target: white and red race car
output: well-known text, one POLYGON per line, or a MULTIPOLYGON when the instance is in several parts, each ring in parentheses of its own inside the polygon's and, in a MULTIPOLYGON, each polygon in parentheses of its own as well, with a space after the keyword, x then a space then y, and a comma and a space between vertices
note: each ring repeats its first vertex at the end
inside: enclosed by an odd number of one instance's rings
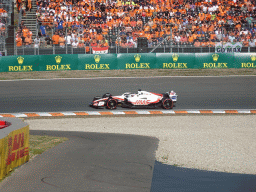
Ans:
POLYGON ((176 106, 175 105, 177 100, 177 94, 173 91, 168 92, 161 94, 144 91, 142 91, 139 89, 137 94, 135 93, 127 92, 119 96, 113 96, 109 93, 104 94, 102 97, 98 96, 94 97, 93 101, 89 104, 92 107, 96 108, 105 107, 108 109, 116 109, 117 105, 121 105, 121 107, 133 108, 138 107, 140 108, 145 107, 150 107, 154 108, 161 107, 165 109, 171 109, 176 106))

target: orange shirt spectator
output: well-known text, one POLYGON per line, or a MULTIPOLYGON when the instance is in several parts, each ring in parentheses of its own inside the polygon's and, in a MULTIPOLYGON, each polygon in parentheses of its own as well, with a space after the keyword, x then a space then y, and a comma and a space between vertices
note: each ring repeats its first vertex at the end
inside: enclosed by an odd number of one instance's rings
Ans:
POLYGON ((27 35, 26 39, 25 37, 25 42, 26 46, 27 46, 31 45, 32 41, 32 39, 30 35, 27 35))
POLYGON ((195 47, 200 47, 201 45, 202 44, 198 41, 200 40, 196 40, 194 44, 195 47))
POLYGON ((26 38, 29 32, 29 29, 25 26, 23 30, 22 31, 24 39, 25 38, 26 38))
POLYGON ((63 47, 64 49, 65 45, 65 39, 63 35, 62 34, 59 38, 59 43, 60 47, 63 47))
POLYGON ((96 37, 97 40, 99 41, 103 40, 103 38, 102 34, 97 34, 96 37))
POLYGON ((55 35, 52 36, 53 44, 55 45, 59 44, 59 36, 57 32, 56 31, 55 35))
POLYGON ((80 48, 84 48, 85 47, 84 43, 80 40, 78 46, 80 48))
POLYGON ((20 36, 19 35, 16 39, 16 45, 17 47, 21 47, 22 45, 22 40, 20 36))

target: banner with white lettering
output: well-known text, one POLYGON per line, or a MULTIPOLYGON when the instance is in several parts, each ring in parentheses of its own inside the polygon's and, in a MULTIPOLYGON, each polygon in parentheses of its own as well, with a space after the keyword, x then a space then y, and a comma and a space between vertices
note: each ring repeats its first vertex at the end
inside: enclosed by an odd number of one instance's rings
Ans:
POLYGON ((236 53, 241 52, 242 46, 243 46, 242 43, 238 42, 234 43, 227 42, 229 43, 223 43, 219 42, 215 44, 215 52, 218 53, 236 53))
POLYGON ((98 48, 96 47, 92 47, 93 53, 94 54, 107 54, 108 52, 108 48, 110 47, 106 46, 108 47, 102 47, 98 48))

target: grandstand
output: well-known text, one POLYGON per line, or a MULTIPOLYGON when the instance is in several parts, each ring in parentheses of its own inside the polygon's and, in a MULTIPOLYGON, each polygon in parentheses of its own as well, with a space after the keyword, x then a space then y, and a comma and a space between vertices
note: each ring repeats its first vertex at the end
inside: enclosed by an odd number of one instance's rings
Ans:
POLYGON ((8 37, 8 30, 10 25, 11 27, 11 21, 12 7, 12 1, 10 0, 1 0, 0 5, 0 50, 3 56, 4 55, 6 54, 6 40, 8 37))
POLYGON ((22 43, 18 42, 15 47, 15 54, 19 55, 34 54, 56 54, 93 53, 93 48, 108 48, 108 53, 161 52, 179 52, 183 53, 200 52, 215 52, 217 44, 223 48, 226 44, 239 44, 241 52, 256 52, 256 5, 255 1, 249 0, 144 0, 97 0, 93 1, 83 0, 28 0, 23 4, 19 2, 20 18, 19 28, 17 30, 16 37, 22 39, 22 43), (37 35, 39 36, 40 44, 35 40, 37 35), (28 33, 32 34, 27 38, 28 33))

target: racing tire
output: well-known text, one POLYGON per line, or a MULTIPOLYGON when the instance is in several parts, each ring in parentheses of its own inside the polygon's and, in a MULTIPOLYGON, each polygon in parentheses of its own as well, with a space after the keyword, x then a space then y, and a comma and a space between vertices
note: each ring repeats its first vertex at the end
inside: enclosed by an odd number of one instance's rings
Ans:
POLYGON ((106 104, 106 108, 109 109, 113 109, 111 110, 116 109, 117 105, 118 104, 116 100, 112 99, 109 99, 106 104))
POLYGON ((173 101, 171 99, 167 98, 165 99, 164 99, 162 103, 162 107, 165 109, 172 109, 173 107, 173 101))

